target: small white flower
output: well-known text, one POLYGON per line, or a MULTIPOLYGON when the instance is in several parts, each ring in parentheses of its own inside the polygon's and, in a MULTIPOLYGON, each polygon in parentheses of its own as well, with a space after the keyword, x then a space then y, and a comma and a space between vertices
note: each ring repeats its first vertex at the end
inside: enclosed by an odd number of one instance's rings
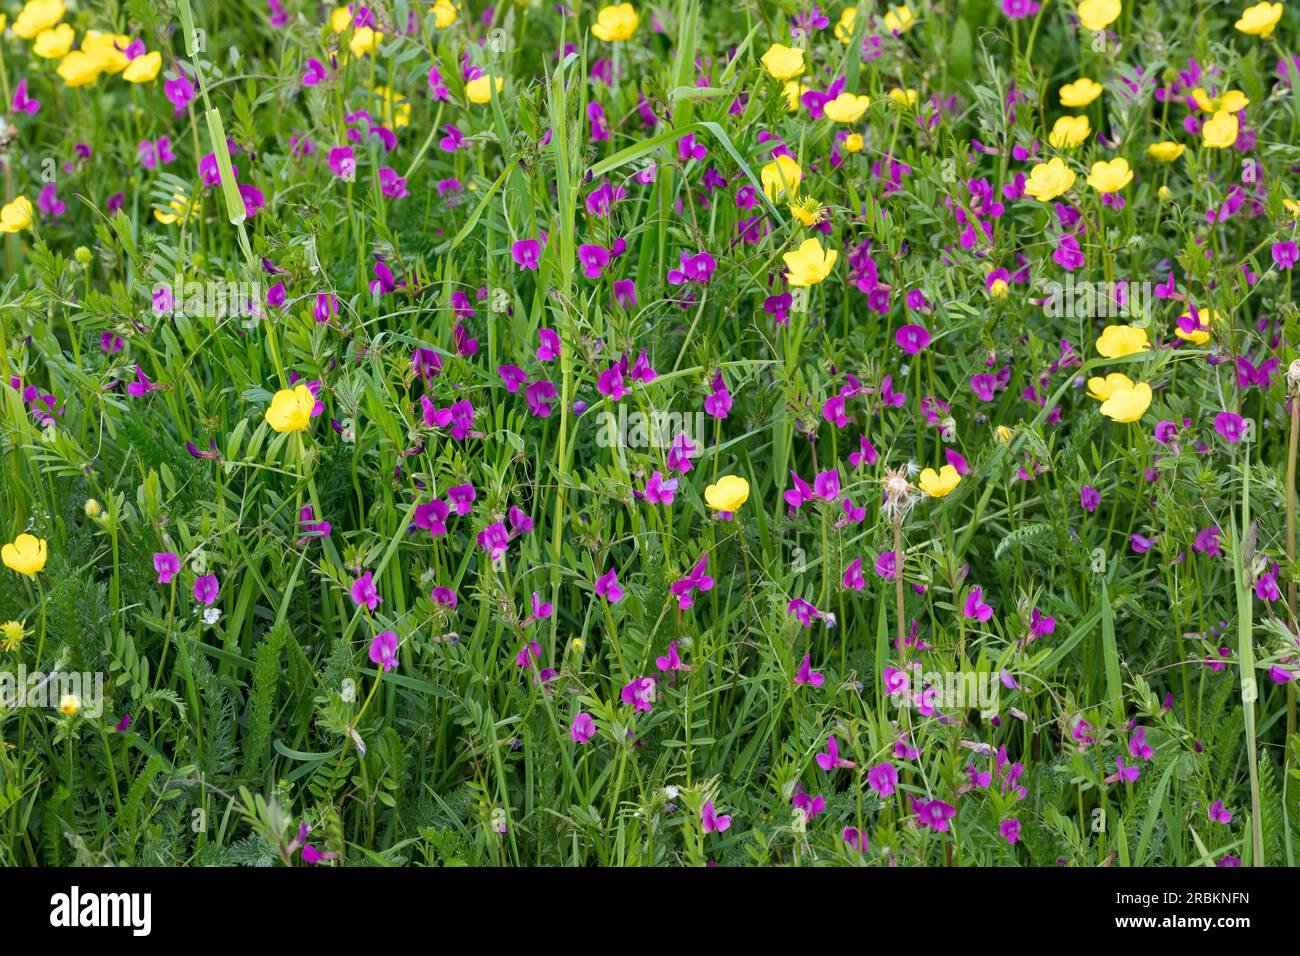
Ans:
POLYGON ((203 619, 205 624, 210 625, 214 625, 220 619, 222 612, 220 608, 214 607, 208 607, 203 612, 203 619))

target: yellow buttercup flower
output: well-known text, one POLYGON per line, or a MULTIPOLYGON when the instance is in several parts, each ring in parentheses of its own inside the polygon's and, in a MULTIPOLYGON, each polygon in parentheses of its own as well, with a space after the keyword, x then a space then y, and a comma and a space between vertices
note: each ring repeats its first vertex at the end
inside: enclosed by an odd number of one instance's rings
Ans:
POLYGON ((54 27, 64 16, 64 5, 62 0, 29 0, 13 23, 12 29, 14 34, 23 40, 31 40, 43 31, 54 27))
POLYGON ((47 560, 47 542, 30 534, 24 533, 18 535, 13 542, 0 548, 0 559, 6 567, 28 576, 34 576, 44 568, 47 560))
POLYGON ((102 71, 111 74, 116 74, 125 70, 130 63, 124 51, 132 42, 130 37, 93 30, 89 30, 83 37, 81 43, 81 50, 98 62, 102 71))
POLYGON ((789 284, 795 287, 805 287, 818 284, 823 281, 830 275, 839 253, 834 250, 824 250, 817 238, 811 238, 804 241, 798 250, 784 254, 789 284))
POLYGON ((1288 198, 1283 198, 1282 201, 1284 208, 1290 213, 1293 218, 1300 219, 1300 203, 1288 198))
POLYGON ((357 29, 349 43, 349 49, 355 57, 360 58, 378 48, 383 38, 383 34, 375 31, 368 26, 357 29))
POLYGON ((81 709, 81 700, 77 695, 69 693, 61 696, 59 706, 59 710, 64 716, 69 717, 75 716, 81 709))
POLYGON ((787 108, 789 112, 797 112, 800 108, 802 94, 814 88, 810 84, 795 80, 789 80, 784 83, 783 92, 787 100, 787 108))
POLYGON ((834 29, 834 35, 842 44, 847 45, 851 42, 856 20, 857 7, 847 7, 841 11, 840 18, 834 29))
POLYGON ((150 82, 155 79, 161 69, 162 57, 160 51, 153 51, 137 57, 131 61, 122 74, 123 79, 129 82, 138 84, 150 82))
POLYGON ((777 80, 790 80, 802 74, 805 68, 803 50, 778 44, 772 44, 760 60, 770 76, 777 80))
POLYGON ((945 463, 937 472, 931 468, 927 468, 921 471, 918 480, 918 485, 924 493, 934 498, 942 498, 951 493, 961 481, 961 477, 954 466, 945 463))
POLYGON ((1107 325, 1096 341, 1096 350, 1102 357, 1114 359, 1148 350, 1150 346, 1146 331, 1141 328, 1125 325, 1107 325))
POLYGON ((0 624, 0 647, 6 652, 11 654, 17 651, 27 634, 23 623, 15 620, 9 620, 0 624))
POLYGON ((1170 201, 1173 195, 1172 191, 1166 185, 1162 185, 1158 190, 1157 195, 1160 200, 1166 202, 1170 201))
POLYGON ((386 124, 398 129, 409 125, 412 107, 405 96, 384 86, 374 87, 373 93, 382 99, 383 114, 386 124))
POLYGON ((1104 377, 1094 377, 1089 379, 1087 385, 1089 397, 1103 402, 1120 389, 1132 389, 1134 384, 1125 374, 1113 372, 1104 377))
POLYGON ((1089 120, 1086 114, 1076 116, 1064 116, 1057 119, 1048 137, 1048 142, 1052 147, 1057 149, 1077 147, 1086 141, 1091 132, 1089 120))
POLYGON ((448 27, 456 21, 459 7, 450 0, 437 0, 433 8, 435 19, 435 27, 441 29, 448 27))
POLYGON ((1133 174, 1126 159, 1122 157, 1118 157, 1112 160, 1097 162, 1092 165, 1090 174, 1087 179, 1087 184, 1103 194, 1113 193, 1122 189, 1132 181, 1133 174))
POLYGON ((293 432, 306 430, 310 424, 311 414, 317 401, 310 388, 303 384, 291 389, 282 389, 276 392, 265 414, 265 419, 274 430, 281 433, 293 432))
POLYGON ((1118 18, 1123 9, 1120 0, 1083 0, 1078 4, 1077 13, 1081 25, 1088 31, 1101 31, 1118 18))
POLYGON ((1055 157, 1048 162, 1035 165, 1025 186, 1025 193, 1042 202, 1048 202, 1065 193, 1074 185, 1076 178, 1075 174, 1060 157, 1055 157))
POLYGON ((860 134, 854 133, 846 137, 843 144, 845 151, 851 153, 859 153, 864 147, 864 139, 860 134))
POLYGON ((1210 330, 1213 324, 1219 320, 1219 313, 1214 310, 1198 310, 1195 320, 1190 310, 1181 316, 1175 327, 1175 334, 1178 338, 1196 345, 1203 345, 1211 339, 1210 330), (1185 330, 1184 325, 1192 325, 1191 330, 1185 330))
POLYGON ((607 42, 623 41, 632 37, 639 24, 639 16, 634 6, 630 3, 615 4, 602 7, 597 15, 597 22, 591 26, 591 33, 600 40, 607 42))
POLYGON ((840 94, 834 99, 824 104, 823 110, 827 118, 835 122, 845 124, 855 122, 864 114, 871 104, 870 97, 845 92, 840 94))
POLYGON ((1148 409, 1152 400, 1152 389, 1147 383, 1139 383, 1131 387, 1122 387, 1115 390, 1100 406, 1100 413, 1116 422, 1127 423, 1138 421, 1148 409))
POLYGON ((342 33, 347 29, 352 20, 352 14, 351 9, 347 6, 343 6, 335 9, 331 15, 331 27, 334 33, 342 33))
POLYGON ((1218 111, 1202 126, 1202 145, 1206 148, 1230 148, 1236 141, 1239 130, 1239 122, 1237 116, 1227 111, 1218 111))
POLYGON ((889 32, 900 34, 909 31, 915 23, 914 15, 907 5, 901 5, 888 11, 883 18, 884 26, 889 32))
POLYGON ((99 57, 88 53, 83 50, 74 50, 63 57, 56 71, 68 87, 75 88, 89 85, 96 82, 105 69, 103 60, 99 57))
POLYGON ((707 506, 714 510, 730 513, 735 513, 748 499, 750 489, 748 481, 741 476, 723 475, 717 482, 706 487, 704 498, 707 506))
POLYGON ((787 191, 796 196, 802 179, 802 170, 796 161, 786 154, 782 154, 773 162, 762 167, 760 176, 764 191, 769 200, 774 201, 787 191))
POLYGON ((1210 97, 1204 89, 1199 87, 1193 90, 1192 97, 1198 108, 1204 112, 1215 113, 1224 110, 1230 113, 1236 113, 1246 108, 1250 103, 1249 98, 1240 90, 1228 90, 1217 97, 1210 97))
POLYGON ((891 100, 900 106, 910 108, 916 105, 918 98, 917 90, 913 88, 904 88, 894 87, 889 90, 888 95, 891 100))
POLYGON ((1059 94, 1060 103, 1063 107, 1076 109, 1085 107, 1094 101, 1103 91, 1101 84, 1087 77, 1083 77, 1061 87, 1059 94))
POLYGON ((789 204, 791 215, 805 227, 813 227, 823 220, 823 209, 820 202, 816 198, 809 196, 803 199, 789 204))
POLYGON ((1284 11, 1284 5, 1280 2, 1273 3, 1262 2, 1245 9, 1234 26, 1237 30, 1246 34, 1266 38, 1271 36, 1284 11))
POLYGON ((995 441, 1001 444, 1009 442, 1013 436, 1013 432, 1011 428, 1005 425, 998 425, 994 432, 995 441))
MULTIPOLYGON (((466 83, 465 89, 467 98, 471 103, 482 105, 491 102, 491 88, 488 75, 485 74, 466 83)), ((495 88, 498 95, 502 92, 504 85, 504 79, 500 77, 495 77, 495 88)))
POLYGON ((1172 162, 1182 156, 1186 148, 1185 144, 1178 143, 1173 141, 1162 141, 1150 144, 1147 148, 1147 154, 1159 162, 1166 163, 1172 162))
POLYGON ((180 193, 175 193, 168 204, 169 211, 154 209, 154 216, 157 221, 163 224, 169 224, 182 223, 186 221, 199 211, 199 204, 195 203, 180 193))
POLYGON ((68 53, 75 38, 75 34, 71 24, 61 23, 57 26, 43 31, 37 35, 33 43, 32 51, 36 56, 47 59, 59 59, 68 53))
POLYGON ((33 207, 30 201, 25 196, 21 195, 0 208, 0 233, 10 234, 19 232, 31 224, 33 216, 33 207))

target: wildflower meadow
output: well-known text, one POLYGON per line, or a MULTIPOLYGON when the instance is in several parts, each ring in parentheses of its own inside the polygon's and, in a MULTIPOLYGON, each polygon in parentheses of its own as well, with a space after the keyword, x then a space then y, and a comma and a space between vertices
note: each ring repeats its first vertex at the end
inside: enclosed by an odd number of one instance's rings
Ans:
POLYGON ((0 864, 8 866, 462 866, 1289 867, 1300 850, 1296 477, 1300 424, 1300 320, 1291 290, 1300 254, 1300 9, 1281 2, 1075 0, 666 0, 605 5, 584 0, 386 0, 341 6, 296 0, 6 0, 0 7, 0 256, 0 864))

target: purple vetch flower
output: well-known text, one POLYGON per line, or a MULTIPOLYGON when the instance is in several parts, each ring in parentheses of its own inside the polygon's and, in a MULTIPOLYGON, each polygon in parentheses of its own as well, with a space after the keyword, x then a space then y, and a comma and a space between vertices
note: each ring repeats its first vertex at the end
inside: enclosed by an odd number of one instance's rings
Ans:
POLYGON ((373 581, 372 572, 367 571, 354 581, 350 590, 351 598, 357 606, 364 606, 371 611, 375 610, 382 600, 373 581))
POLYGON ((512 365, 503 365, 498 367, 498 373, 507 391, 513 394, 518 392, 520 388, 527 380, 527 376, 522 368, 512 365))
POLYGON ((595 581, 595 593, 612 604, 620 602, 624 596, 624 590, 619 584, 616 569, 612 568, 595 581))
POLYGON ((634 708, 634 712, 651 711, 655 696, 656 680, 652 677, 640 677, 633 680, 623 687, 620 693, 620 698, 623 703, 634 708))
POLYGON ((386 166, 379 169, 379 181, 382 193, 389 198, 401 198, 408 195, 406 179, 398 175, 395 169, 386 166))
POLYGON ((720 833, 725 831, 730 827, 733 816, 718 814, 712 801, 706 801, 701 810, 702 827, 704 833, 716 832, 720 833))
POLYGON ((665 479, 661 473, 656 470, 647 481, 644 493, 644 497, 649 503, 671 505, 673 502, 680 483, 678 479, 665 479))
POLYGON ((396 633, 391 630, 385 630, 374 636, 369 647, 369 659, 377 665, 382 666, 384 672, 390 671, 397 663, 396 654, 399 642, 396 633))
POLYGON ((1193 551, 1205 554, 1209 557, 1222 557, 1219 539, 1222 533, 1219 526, 1210 526, 1197 532, 1193 545, 1193 551))
POLYGON ((445 152, 454 152, 461 148, 464 144, 464 138, 460 129, 454 125, 447 123, 444 127, 445 133, 439 142, 439 148, 445 152))
POLYGON ((551 413, 552 407, 547 401, 555 398, 558 393, 556 386, 551 381, 537 381, 528 385, 525 390, 525 397, 530 413, 537 417, 548 417, 551 413))
POLYGON ((891 550, 880 553, 874 564, 874 574, 887 581, 893 581, 897 576, 897 554, 891 550))
POLYGON ((329 78, 329 74, 324 65, 321 61, 315 58, 309 58, 307 61, 307 68, 301 78, 301 85, 310 87, 318 85, 329 78))
POLYGON ((866 832, 853 827, 845 827, 842 833, 842 840, 854 851, 866 854, 868 846, 868 840, 866 832))
POLYGON ((666 655, 656 657, 656 667, 662 672, 688 670, 682 663, 678 654, 676 641, 671 641, 666 655))
POLYGON ((508 530, 502 522, 498 521, 490 524, 480 532, 475 541, 487 554, 491 562, 495 563, 503 557, 508 549, 510 539, 508 530))
POLYGON ((594 737, 596 730, 595 721, 589 713, 579 712, 574 717, 570 727, 570 735, 573 742, 579 744, 586 744, 594 737))
POLYGON ((693 594, 697 589, 701 592, 708 592, 714 585, 714 579, 704 574, 707 563, 707 553, 700 558, 689 574, 670 585, 670 592, 678 598, 679 610, 687 610, 694 606, 693 594))
POLYGON ((329 537, 332 529, 330 523, 326 521, 315 521, 314 508, 310 505, 304 505, 299 514, 299 521, 301 529, 301 536, 298 542, 299 547, 310 541, 329 537))
POLYGON ((1279 269, 1286 271, 1290 270, 1300 259, 1300 248, 1295 241, 1286 241, 1273 244, 1271 251, 1272 259, 1279 269))
POLYGON ((963 615, 968 619, 985 622, 991 618, 993 611, 991 606, 983 602, 982 595, 982 588, 977 586, 970 591, 965 600, 963 607, 963 615))
POLYGON ((1278 601, 1281 596, 1276 580, 1279 567, 1278 563, 1274 562, 1270 570, 1266 571, 1260 575, 1255 584, 1254 590, 1257 597, 1261 600, 1268 602, 1278 601))
POLYGON ((180 561, 178 555, 172 552, 153 553, 153 565, 158 574, 157 584, 171 584, 174 577, 180 570, 180 561))
POLYGON ((822 687, 826 676, 812 671, 810 654, 806 654, 803 660, 794 680, 795 685, 808 685, 814 688, 822 687))
POLYGON ((810 627, 816 618, 822 617, 822 613, 814 605, 802 599, 796 598, 790 601, 787 607, 788 612, 799 620, 804 627, 810 627))
POLYGON ((546 362, 553 361, 561 355, 561 341, 557 332, 548 328, 538 328, 538 335, 540 343, 536 351, 536 356, 539 361, 546 362))
POLYGON ((928 828, 933 832, 949 832, 949 822, 956 814, 956 808, 950 804, 938 799, 931 800, 923 804, 917 804, 913 798, 919 824, 928 828))
POLYGON ((842 580, 843 588, 853 590, 861 590, 865 588, 866 580, 862 570, 862 558, 856 558, 847 565, 842 580))
POLYGON ((841 757, 836 737, 832 735, 827 738, 827 751, 819 752, 815 755, 816 764, 825 772, 830 772, 836 769, 843 768, 852 769, 856 765, 852 762, 841 757))
POLYGON ((198 577, 195 581, 193 590, 194 598, 197 602, 205 606, 210 606, 215 603, 219 594, 219 583, 215 574, 209 574, 198 577))
POLYGON ((892 796, 895 791, 899 779, 897 769, 891 764, 887 762, 871 768, 868 772, 867 778, 869 787, 883 799, 892 796))
POLYGON ((1096 489, 1089 486, 1084 486, 1080 492, 1080 502, 1083 508, 1089 512, 1093 512, 1100 505, 1101 499, 1100 493, 1096 489))
POLYGON ((511 248, 511 256, 520 269, 535 271, 539 268, 540 257, 544 248, 542 242, 536 239, 527 239, 514 242, 511 248))
POLYGON ((924 326, 912 324, 905 325, 898 329, 895 335, 895 340, 899 347, 908 355, 915 355, 927 348, 931 340, 931 335, 924 326))
POLYGON ((41 104, 39 100, 28 95, 27 79, 20 80, 15 89, 12 101, 13 112, 34 115, 41 110, 41 104))
POLYGON ((169 136, 163 136, 155 140, 142 139, 137 148, 137 161, 146 169, 153 170, 176 160, 169 136))
POLYGON ((331 149, 328 158, 328 165, 330 169, 338 178, 349 181, 355 178, 356 170, 356 161, 354 152, 350 146, 341 146, 331 149))
POLYGON ((1246 430, 1246 419, 1235 413, 1227 411, 1222 411, 1215 415, 1214 424, 1215 431, 1226 441, 1232 443, 1240 442, 1246 430))
POLYGON ((577 254, 579 263, 585 277, 596 281, 602 277, 604 268, 609 264, 610 258, 609 251, 600 245, 590 244, 582 244, 578 248, 577 254))

